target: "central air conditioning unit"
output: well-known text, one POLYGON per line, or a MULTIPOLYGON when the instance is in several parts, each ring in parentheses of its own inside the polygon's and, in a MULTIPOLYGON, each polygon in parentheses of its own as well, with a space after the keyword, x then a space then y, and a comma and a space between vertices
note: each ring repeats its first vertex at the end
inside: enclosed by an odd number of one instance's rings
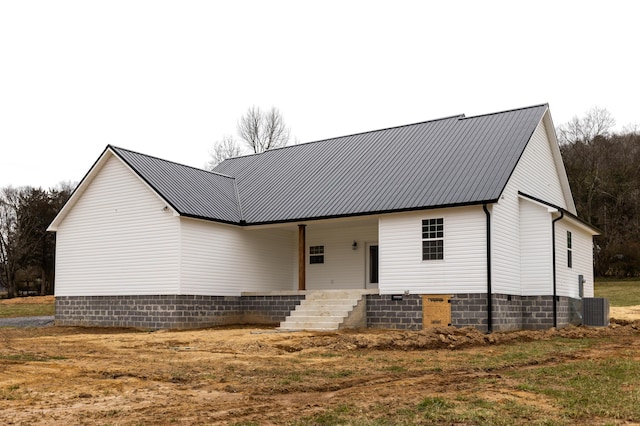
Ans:
POLYGON ((582 298, 583 310, 583 325, 588 326, 609 326, 609 300, 605 298, 582 298))

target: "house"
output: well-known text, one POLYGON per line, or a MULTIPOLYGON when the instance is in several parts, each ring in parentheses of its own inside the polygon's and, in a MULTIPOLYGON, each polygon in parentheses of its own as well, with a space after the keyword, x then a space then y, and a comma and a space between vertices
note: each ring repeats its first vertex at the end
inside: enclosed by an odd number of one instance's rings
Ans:
POLYGON ((592 237, 599 232, 577 216, 547 104, 471 117, 461 115, 308 143, 226 160, 209 172, 108 145, 48 229, 57 233, 56 270, 56 324, 65 325, 131 326, 155 329, 197 327, 238 323, 279 323, 322 291, 343 290, 358 294, 359 326, 417 329, 444 322, 459 326, 474 326, 484 331, 547 328, 579 321, 581 297, 593 297, 592 237), (440 319, 426 321, 437 309, 445 312, 440 319))

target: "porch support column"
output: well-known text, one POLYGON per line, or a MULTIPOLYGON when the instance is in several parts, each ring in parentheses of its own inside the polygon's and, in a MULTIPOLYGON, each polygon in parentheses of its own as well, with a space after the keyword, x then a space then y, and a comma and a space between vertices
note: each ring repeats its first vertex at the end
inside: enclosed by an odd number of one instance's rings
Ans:
POLYGON ((306 225, 300 224, 298 227, 298 290, 306 290, 306 259, 305 255, 306 251, 305 249, 306 245, 306 225))

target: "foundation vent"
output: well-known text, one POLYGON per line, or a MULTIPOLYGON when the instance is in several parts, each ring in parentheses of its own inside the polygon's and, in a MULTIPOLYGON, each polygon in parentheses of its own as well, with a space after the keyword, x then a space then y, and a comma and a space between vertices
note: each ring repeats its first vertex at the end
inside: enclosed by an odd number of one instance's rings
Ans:
POLYGON ((583 325, 588 326, 609 326, 609 301, 605 298, 582 298, 583 310, 583 325))

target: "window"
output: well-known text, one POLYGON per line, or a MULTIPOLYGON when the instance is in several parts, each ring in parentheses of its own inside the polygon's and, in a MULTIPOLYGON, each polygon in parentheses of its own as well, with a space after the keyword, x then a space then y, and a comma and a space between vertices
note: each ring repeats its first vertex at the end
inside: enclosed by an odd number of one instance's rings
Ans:
POLYGON ((323 264, 324 262, 324 246, 310 246, 309 249, 309 256, 310 254, 309 260, 310 264, 323 264))
POLYGON ((567 266, 572 269, 572 235, 570 231, 567 231, 567 266))
POLYGON ((444 259, 444 218, 437 218, 435 219, 427 219, 422 221, 422 260, 440 260, 444 259))

